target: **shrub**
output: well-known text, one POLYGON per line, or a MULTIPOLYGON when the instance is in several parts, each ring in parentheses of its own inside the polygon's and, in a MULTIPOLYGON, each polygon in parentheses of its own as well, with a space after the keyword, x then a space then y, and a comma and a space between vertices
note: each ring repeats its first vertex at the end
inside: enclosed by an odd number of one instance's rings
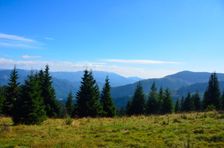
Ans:
POLYGON ((65 119, 65 125, 71 125, 73 121, 73 119, 69 117, 65 119))

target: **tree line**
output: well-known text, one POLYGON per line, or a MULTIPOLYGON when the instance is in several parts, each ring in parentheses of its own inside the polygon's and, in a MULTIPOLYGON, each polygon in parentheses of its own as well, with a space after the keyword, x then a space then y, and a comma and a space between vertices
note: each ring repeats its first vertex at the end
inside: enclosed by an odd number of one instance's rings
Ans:
POLYGON ((202 97, 198 92, 197 92, 193 94, 189 93, 186 97, 182 97, 181 99, 177 99, 175 103, 171 96, 169 89, 165 89, 160 88, 159 92, 156 87, 155 83, 153 83, 150 90, 148 95, 146 97, 143 91, 143 89, 140 83, 136 86, 135 92, 132 98, 132 100, 127 103, 125 111, 123 114, 132 115, 141 115, 146 114, 144 115, 159 114, 165 114, 174 112, 178 113, 179 112, 205 111, 210 110, 224 110, 224 92, 222 95, 221 93, 218 79, 216 73, 212 73, 209 79, 208 86, 202 97))
POLYGON ((38 124, 44 121, 47 117, 51 118, 55 118, 68 116, 73 117, 75 116, 80 117, 111 117, 115 116, 115 107, 112 101, 110 93, 110 84, 108 76, 105 80, 105 84, 101 93, 97 84, 93 77, 92 72, 85 69, 80 88, 76 96, 76 100, 74 103, 72 91, 69 93, 64 107, 56 98, 55 91, 52 85, 52 78, 50 75, 48 66, 46 66, 45 70, 41 70, 37 72, 31 72, 27 77, 23 85, 18 82, 19 77, 16 68, 13 69, 10 75, 8 84, 4 87, 0 87, 0 115, 11 116, 15 124, 38 124))
POLYGON ((15 67, 10 74, 8 85, 0 87, 0 115, 11 116, 15 124, 38 124, 44 121, 47 117, 51 118, 66 117, 64 116, 75 117, 114 117, 116 114, 121 115, 141 115, 164 114, 175 112, 179 112, 202 111, 215 109, 218 110, 224 110, 224 94, 221 95, 221 92, 219 86, 219 82, 216 73, 211 74, 208 84, 208 86, 202 98, 197 92, 193 94, 188 93, 188 95, 179 99, 174 102, 170 90, 161 88, 157 90, 156 84, 153 83, 147 96, 145 95, 140 82, 137 85, 131 100, 127 103, 126 108, 122 111, 117 111, 111 97, 109 77, 106 77, 104 86, 101 92, 93 76, 92 71, 85 70, 81 82, 79 90, 74 97, 73 92, 69 92, 68 96, 64 105, 56 99, 55 91, 52 85, 52 78, 49 72, 49 68, 47 65, 44 70, 42 70, 30 73, 24 83, 20 84, 18 81, 19 76, 15 67))
POLYGON ((148 95, 149 96, 145 96, 143 89, 140 83, 138 83, 135 91, 131 101, 128 102, 126 106, 126 114, 129 115, 141 115, 146 114, 144 115, 159 114, 163 114, 172 113, 173 111, 173 103, 170 91, 168 90, 170 89, 163 89, 161 88, 158 92, 155 83, 152 84, 150 91, 148 95))

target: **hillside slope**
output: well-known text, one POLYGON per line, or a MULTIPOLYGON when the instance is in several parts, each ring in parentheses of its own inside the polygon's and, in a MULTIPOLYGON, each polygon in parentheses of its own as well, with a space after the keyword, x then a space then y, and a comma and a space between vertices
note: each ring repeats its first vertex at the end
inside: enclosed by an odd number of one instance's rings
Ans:
POLYGON ((118 117, 116 118, 92 118, 72 119, 71 124, 66 124, 66 119, 49 119, 40 125, 20 125, 12 126, 12 121, 8 118, 0 118, 0 125, 5 125, 0 128, 0 147, 47 147, 103 147, 179 147, 199 147, 203 148, 210 147, 224 147, 224 126, 223 122, 224 118, 223 114, 215 112, 206 112, 204 113, 174 114, 161 116, 118 117))

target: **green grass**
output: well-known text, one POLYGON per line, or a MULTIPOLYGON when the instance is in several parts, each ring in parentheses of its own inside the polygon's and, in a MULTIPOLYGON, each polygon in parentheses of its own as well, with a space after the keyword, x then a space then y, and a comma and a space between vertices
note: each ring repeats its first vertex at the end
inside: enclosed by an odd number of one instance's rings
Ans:
POLYGON ((0 118, 0 148, 5 147, 42 147, 54 147, 58 148, 65 147, 162 147, 203 147, 201 148, 210 147, 224 147, 224 114, 213 112, 208 112, 206 113, 175 114, 160 116, 150 116, 106 118, 96 118, 70 119, 49 119, 40 125, 31 125, 33 126, 21 125, 13 126, 12 122, 10 118, 0 118))

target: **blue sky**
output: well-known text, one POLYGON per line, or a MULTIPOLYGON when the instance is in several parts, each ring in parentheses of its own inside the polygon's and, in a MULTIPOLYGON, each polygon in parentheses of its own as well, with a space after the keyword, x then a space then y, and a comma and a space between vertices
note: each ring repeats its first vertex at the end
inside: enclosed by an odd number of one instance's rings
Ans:
POLYGON ((125 76, 137 76, 147 78, 154 77, 158 77, 184 70, 218 72, 224 72, 224 26, 224 0, 122 0, 11 0, 0 0, 0 68, 12 68, 15 63, 18 68, 33 69, 39 69, 48 63, 52 71, 75 71, 90 68, 94 70, 110 71, 118 73, 125 76))

